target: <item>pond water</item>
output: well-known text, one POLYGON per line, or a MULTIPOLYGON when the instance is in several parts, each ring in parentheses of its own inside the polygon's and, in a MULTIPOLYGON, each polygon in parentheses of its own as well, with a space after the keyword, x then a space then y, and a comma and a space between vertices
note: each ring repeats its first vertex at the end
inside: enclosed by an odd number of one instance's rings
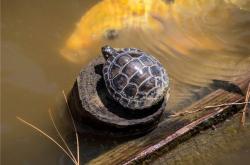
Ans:
MULTIPOLYGON (((215 79, 224 80, 235 78, 250 71, 250 2, 246 0, 141 0, 134 1, 130 0, 105 0, 101 1, 93 0, 51 1, 45 0, 40 2, 29 0, 3 0, 1 7, 2 18, 1 23, 1 124, 1 164, 70 164, 65 155, 53 144, 16 119, 19 116, 48 132, 51 136, 56 137, 56 133, 48 115, 48 108, 52 109, 58 126, 64 135, 72 142, 73 137, 70 123, 65 116, 65 104, 62 94, 62 90, 69 92, 80 69, 100 54, 100 46, 109 44, 115 47, 138 47, 157 57, 166 68, 170 76, 171 86, 171 95, 169 108, 179 106, 186 100, 191 98, 194 93, 207 86, 215 79)), ((240 130, 235 125, 239 121, 235 118, 215 131, 206 131, 201 135, 181 145, 176 149, 158 159, 153 163, 158 164, 170 163, 175 164, 229 164, 235 162, 246 165, 250 160, 250 137, 250 123, 248 118, 246 128, 240 130)), ((98 142, 87 137, 81 137, 81 162, 87 162, 117 144, 120 140, 102 140, 98 142)))

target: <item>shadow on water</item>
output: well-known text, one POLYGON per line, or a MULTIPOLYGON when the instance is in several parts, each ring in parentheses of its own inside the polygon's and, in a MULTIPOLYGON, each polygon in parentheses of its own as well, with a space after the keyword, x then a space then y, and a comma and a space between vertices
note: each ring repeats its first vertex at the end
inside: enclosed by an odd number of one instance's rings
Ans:
POLYGON ((213 89, 217 90, 215 89, 220 89, 230 92, 242 95, 243 97, 244 95, 244 94, 240 88, 240 87, 228 81, 220 80, 211 80, 213 81, 211 85, 210 85, 213 89))

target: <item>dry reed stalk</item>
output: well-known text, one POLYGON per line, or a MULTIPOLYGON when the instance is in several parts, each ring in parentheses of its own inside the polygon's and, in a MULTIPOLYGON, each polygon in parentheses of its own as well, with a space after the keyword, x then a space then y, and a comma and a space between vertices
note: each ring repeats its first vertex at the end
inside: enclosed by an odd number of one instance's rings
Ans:
POLYGON ((50 120, 51 120, 56 131, 62 141, 66 147, 66 148, 68 151, 68 152, 72 157, 72 159, 73 157, 76 163, 77 161, 75 158, 75 157, 67 144, 65 140, 62 136, 56 125, 54 121, 53 115, 51 111, 51 109, 49 109, 48 112, 49 112, 50 120))
POLYGON ((72 161, 74 164, 78 165, 76 161, 75 162, 75 158, 71 157, 71 155, 58 143, 55 139, 50 136, 44 131, 43 131, 34 125, 17 116, 16 117, 17 119, 23 123, 29 126, 37 131, 46 137, 59 147, 72 161))
POLYGON ((63 139, 62 135, 58 129, 55 123, 52 113, 50 109, 48 110, 50 119, 51 120, 54 127, 56 131, 66 148, 66 149, 61 145, 53 138, 50 136, 44 131, 40 129, 34 125, 17 116, 16 118, 23 123, 29 126, 40 133, 46 137, 59 147, 72 161, 75 165, 80 165, 79 143, 79 139, 76 127, 76 125, 71 112, 67 99, 67 98, 64 91, 62 91, 65 101, 67 105, 67 109, 68 109, 73 126, 76 138, 77 146, 77 160, 74 155, 70 149, 64 138, 63 139))
MULTIPOLYGON (((245 121, 248 105, 248 104, 245 104, 245 105, 242 112, 241 122, 242 126, 245 126, 245 121)), ((250 93, 250 82, 248 85, 247 94, 246 92, 245 102, 246 102, 250 103, 247 101, 249 101, 250 93)))
POLYGON ((240 105, 244 104, 244 107, 242 112, 241 123, 244 127, 245 123, 245 121, 247 110, 248 104, 250 103, 249 101, 250 93, 250 84, 249 82, 247 92, 245 97, 245 101, 244 102, 236 103, 226 103, 217 105, 207 106, 206 106, 202 108, 190 111, 187 111, 175 113, 169 116, 172 117, 184 116, 184 115, 196 113, 201 111, 206 110, 213 108, 223 107, 225 106, 240 105))
POLYGON ((80 164, 79 149, 79 139, 77 131, 76 125, 74 121, 73 116, 70 109, 67 99, 66 95, 65 94, 64 90, 62 91, 66 104, 67 104, 67 108, 69 112, 71 120, 73 124, 73 126, 75 133, 77 145, 77 160, 78 164, 80 164))
POLYGON ((247 105, 249 103, 250 103, 250 102, 248 102, 246 101, 247 102, 233 103, 226 103, 217 105, 207 106, 206 106, 202 108, 190 111, 187 111, 175 113, 171 115, 170 116, 170 117, 174 117, 183 116, 187 114, 191 114, 196 113, 201 111, 206 110, 213 108, 223 107, 225 106, 240 105, 244 104, 247 105))

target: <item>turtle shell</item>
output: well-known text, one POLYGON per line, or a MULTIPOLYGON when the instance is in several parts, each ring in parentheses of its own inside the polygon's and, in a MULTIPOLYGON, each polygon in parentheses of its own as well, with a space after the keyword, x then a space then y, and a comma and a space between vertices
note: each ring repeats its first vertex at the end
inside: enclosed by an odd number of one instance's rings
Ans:
POLYGON ((147 108, 155 104, 163 98, 167 91, 169 87, 169 81, 168 76, 165 70, 158 60, 146 53, 138 49, 134 48, 124 48, 116 51, 111 54, 104 65, 103 70, 103 75, 105 82, 107 88, 111 96, 123 106, 127 108, 134 109, 142 109, 147 108))

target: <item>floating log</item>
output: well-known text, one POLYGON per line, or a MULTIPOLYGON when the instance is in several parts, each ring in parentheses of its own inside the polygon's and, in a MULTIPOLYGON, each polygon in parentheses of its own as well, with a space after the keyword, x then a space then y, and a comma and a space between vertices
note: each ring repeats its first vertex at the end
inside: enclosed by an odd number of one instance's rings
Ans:
POLYGON ((79 126, 79 131, 85 123, 97 130, 92 132, 99 134, 109 134, 113 136, 135 136, 143 134, 150 131, 156 127, 161 117, 166 105, 166 98, 162 99, 159 103, 153 106, 142 111, 134 111, 127 108, 122 107, 118 102, 114 101, 107 91, 102 74, 102 68, 105 61, 103 57, 99 57, 91 62, 87 67, 81 70, 74 85, 69 97, 69 105, 73 115, 77 122, 79 126))
MULTIPOLYGON (((167 116, 161 121, 157 129, 146 135, 140 138, 128 141, 116 146, 88 162, 88 163, 93 164, 135 164, 143 162, 147 162, 152 160, 157 157, 174 147, 178 144, 198 133, 202 130, 209 128, 214 125, 222 121, 231 116, 237 112, 241 109, 243 105, 226 105, 224 106, 214 107, 192 114, 176 117, 171 117, 167 116)), ((207 106, 224 104, 227 103, 235 103, 244 102, 244 96, 246 92, 247 87, 250 82, 250 73, 245 74, 230 83, 225 82, 221 84, 217 82, 217 89, 196 102, 190 105, 189 107, 182 109, 182 111, 192 111, 197 109, 201 109, 207 106), (234 88, 237 90, 232 90, 234 88)))

